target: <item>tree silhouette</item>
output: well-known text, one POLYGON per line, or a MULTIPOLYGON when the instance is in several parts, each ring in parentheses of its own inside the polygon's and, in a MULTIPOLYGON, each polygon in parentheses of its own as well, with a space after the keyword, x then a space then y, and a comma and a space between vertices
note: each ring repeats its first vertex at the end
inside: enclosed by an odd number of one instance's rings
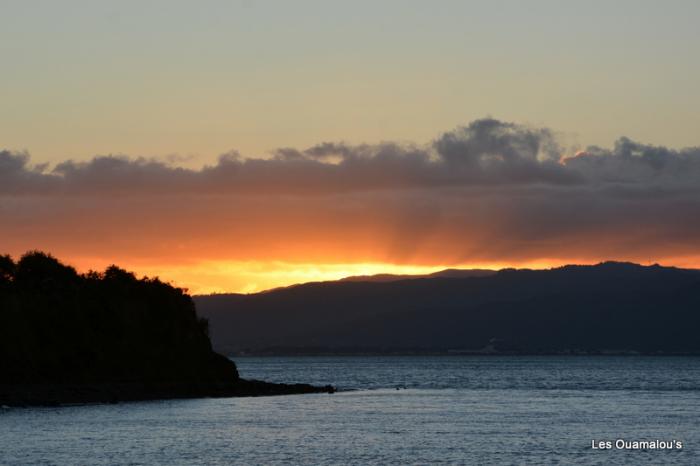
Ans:
POLYGON ((74 268, 63 264, 49 254, 31 250, 16 263, 7 255, 0 256, 0 383, 53 383, 142 382, 157 383, 184 382, 199 384, 237 381, 238 375, 234 364, 211 350, 206 320, 197 317, 192 299, 182 290, 154 278, 138 278, 133 274, 113 265, 101 273, 93 271, 79 275, 74 268))

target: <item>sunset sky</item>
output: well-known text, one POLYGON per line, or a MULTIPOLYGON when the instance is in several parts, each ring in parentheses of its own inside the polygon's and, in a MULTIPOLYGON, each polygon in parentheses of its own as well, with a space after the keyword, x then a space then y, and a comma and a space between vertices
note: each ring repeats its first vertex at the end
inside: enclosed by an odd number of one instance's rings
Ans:
POLYGON ((47 251, 82 270, 101 269, 112 263, 189 288, 194 293, 259 290, 306 281, 376 273, 424 273, 448 267, 544 267, 615 259, 700 268, 700 2, 694 1, 353 1, 120 1, 0 1, 0 250, 18 257, 30 248, 47 251))

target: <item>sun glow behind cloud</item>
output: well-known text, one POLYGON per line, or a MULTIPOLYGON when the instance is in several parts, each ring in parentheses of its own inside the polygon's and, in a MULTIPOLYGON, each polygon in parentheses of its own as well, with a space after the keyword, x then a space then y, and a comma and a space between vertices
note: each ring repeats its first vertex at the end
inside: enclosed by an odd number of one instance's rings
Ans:
POLYGON ((187 287, 192 294, 222 293, 227 292, 252 293, 278 287, 308 282, 336 280, 349 276, 362 275, 372 275, 381 273, 402 274, 419 274, 430 273, 441 269, 441 267, 362 263, 354 264, 322 264, 274 262, 256 262, 208 261, 181 267, 145 267, 141 269, 145 275, 168 277, 176 285, 187 287))
POLYGON ((113 263, 142 275, 156 276, 197 293, 220 292, 251 292, 297 283, 379 273, 420 274, 447 268, 543 268, 570 263, 588 264, 609 260, 696 267, 699 262, 700 148, 675 149, 646 145, 621 137, 612 149, 590 146, 569 159, 554 131, 485 118, 447 132, 427 145, 388 143, 355 146, 325 142, 306 149, 280 148, 264 161, 225 153, 216 165, 193 170, 155 159, 103 156, 84 163, 68 160, 53 167, 32 164, 28 154, 0 151, 0 240, 3 250, 17 257, 31 248, 47 251, 83 270, 100 270, 113 263))
MULTIPOLYGON (((571 264, 590 265, 609 260, 629 261, 649 265, 657 262, 638 257, 564 258, 543 258, 535 260, 510 262, 505 261, 433 264, 428 265, 412 264, 400 264, 373 262, 343 263, 267 261, 242 261, 220 260, 160 262, 129 259, 119 260, 117 265, 134 273, 139 277, 158 277, 164 281, 185 289, 191 294, 252 293, 304 283, 340 280, 347 277, 368 276, 381 274, 404 275, 424 275, 448 269, 463 269, 500 270, 508 268, 529 269, 547 269, 571 264)), ((99 257, 76 257, 66 261, 80 272, 92 270, 103 270, 113 262, 99 257)), ((661 265, 700 269, 700 255, 693 256, 669 257, 660 260, 661 265)))
MULTIPOLYGON (((140 275, 152 277, 157 276, 175 285, 186 289, 192 294, 238 293, 254 293, 271 289, 309 282, 331 281, 353 276, 367 276, 381 274, 408 275, 420 275, 432 273, 447 269, 475 269, 498 270, 509 268, 532 269, 545 269, 566 265, 572 262, 559 259, 543 259, 514 264, 502 262, 434 265, 409 265, 382 263, 318 263, 293 263, 277 261, 268 262, 254 261, 206 261, 182 266, 172 265, 135 265, 126 267, 140 275)), ((692 260, 679 258, 665 261, 663 265, 674 264, 681 267, 692 268, 700 268, 700 256, 692 260)), ((573 261, 581 265, 591 265, 603 260, 573 261)), ((650 266, 652 262, 636 261, 650 266)))
MULTIPOLYGON (((370 263, 293 263, 277 261, 268 262, 256 261, 205 261, 196 263, 183 265, 132 264, 126 263, 121 265, 139 276, 158 277, 177 286, 185 288, 192 294, 233 293, 252 293, 302 283, 337 280, 353 276, 364 276, 382 274, 409 275, 418 275, 434 273, 448 268, 497 270, 510 267, 511 264, 499 263, 444 265, 413 265, 370 263)), ((563 265, 563 262, 532 261, 528 263, 518 264, 518 268, 540 269, 563 265)), ((98 260, 99 267, 95 267, 96 262, 81 261, 71 263, 82 272, 96 268, 100 269, 107 266, 98 260)))

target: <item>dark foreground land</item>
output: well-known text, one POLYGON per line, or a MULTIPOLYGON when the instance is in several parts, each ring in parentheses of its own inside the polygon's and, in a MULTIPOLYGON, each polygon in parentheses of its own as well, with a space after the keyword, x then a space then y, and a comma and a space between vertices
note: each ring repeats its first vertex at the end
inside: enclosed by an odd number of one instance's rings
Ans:
POLYGON ((44 384, 14 384, 0 386, 0 405, 9 406, 54 406, 93 403, 117 403, 121 402, 186 398, 205 398, 244 397, 323 393, 334 393, 335 389, 331 385, 322 387, 305 384, 283 384, 252 380, 239 379, 234 382, 201 385, 193 384, 164 383, 158 384, 118 383, 44 384))
POLYGON ((111 402, 175 398, 253 396, 333 392, 332 386, 319 387, 303 384, 287 385, 240 379, 235 363, 212 351, 206 320, 197 317, 193 301, 184 291, 155 279, 138 279, 132 274, 114 266, 101 273, 92 272, 82 275, 48 255, 36 252, 27 254, 16 264, 7 256, 0 256, 0 405, 51 405, 98 402, 111 402))

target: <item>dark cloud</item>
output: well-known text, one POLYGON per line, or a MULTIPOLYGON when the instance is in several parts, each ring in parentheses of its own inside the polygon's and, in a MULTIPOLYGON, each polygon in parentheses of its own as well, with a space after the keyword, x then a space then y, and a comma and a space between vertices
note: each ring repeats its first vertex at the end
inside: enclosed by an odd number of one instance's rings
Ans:
POLYGON ((564 158, 563 161, 567 169, 577 172, 586 178, 587 182, 599 184, 604 183, 612 183, 635 184, 652 189, 661 185, 671 189, 678 188, 692 188, 697 187, 700 180, 700 147, 696 147, 677 150, 656 146, 641 144, 624 137, 618 140, 612 150, 592 146, 572 157, 564 158))
POLYGON ((502 262, 560 258, 597 258, 656 259, 700 256, 700 147, 678 150, 641 144, 622 137, 611 149, 595 147, 569 154, 552 131, 485 118, 448 132, 426 145, 388 143, 361 145, 325 142, 306 149, 281 148, 268 159, 247 159, 234 152, 222 155, 216 164, 197 170, 181 168, 160 160, 103 155, 86 162, 65 161, 52 167, 32 165, 26 153, 0 152, 0 240, 18 251, 36 247, 90 250, 96 256, 105 248, 138 254, 178 254, 245 259, 261 257, 284 260, 307 260, 318 251, 333 251, 346 259, 425 263, 502 262))
POLYGON ((446 133, 427 146, 386 143, 371 145, 351 145, 327 142, 302 150, 287 148, 275 150, 271 159, 245 159, 235 152, 222 155, 216 165, 197 170, 180 168, 158 160, 120 156, 98 156, 87 162, 65 161, 50 169, 47 165, 31 166, 27 153, 0 152, 0 191, 4 194, 111 194, 121 192, 130 194, 187 192, 200 193, 230 193, 265 190, 276 193, 307 194, 389 189, 407 189, 433 187, 504 186, 528 184, 570 185, 612 183, 656 183, 672 186, 700 181, 700 149, 694 148, 679 151, 636 143, 622 137, 612 150, 592 147, 575 155, 566 153, 551 130, 523 126, 486 118, 446 133))

